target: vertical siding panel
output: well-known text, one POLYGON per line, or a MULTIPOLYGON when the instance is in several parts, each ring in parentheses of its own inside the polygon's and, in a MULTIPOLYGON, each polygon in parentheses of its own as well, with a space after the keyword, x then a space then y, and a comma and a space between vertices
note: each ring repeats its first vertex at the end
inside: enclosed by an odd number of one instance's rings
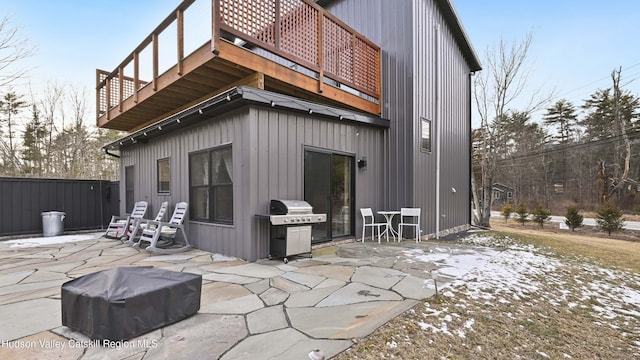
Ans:
MULTIPOLYGON (((189 192, 188 175, 188 154, 192 152, 211 148, 226 143, 232 143, 234 160, 234 226, 201 223, 190 221, 187 226, 189 236, 193 244, 201 249, 251 260, 268 256, 268 221, 256 220, 255 213, 269 213, 269 199, 280 198, 303 198, 303 178, 304 150, 306 146, 353 154, 356 160, 361 156, 367 156, 370 166, 365 170, 355 170, 357 209, 360 203, 380 209, 384 200, 379 196, 383 191, 385 167, 381 165, 385 156, 384 129, 320 118, 309 114, 255 106, 244 106, 236 110, 151 140, 145 144, 137 144, 122 149, 122 166, 133 165, 141 169, 135 176, 147 176, 151 181, 138 180, 136 194, 152 194, 151 200, 159 203, 161 199, 155 192, 155 175, 156 159, 170 155, 172 160, 171 203, 188 199, 189 192)), ((356 215, 357 235, 359 235, 360 217, 356 215)))
POLYGON ((434 233, 436 226, 436 148, 435 137, 436 131, 441 131, 440 212, 446 216, 441 219, 441 229, 468 224, 469 180, 468 160, 470 139, 468 104, 470 92, 467 76, 469 69, 445 21, 435 0, 335 0, 326 5, 327 10, 382 47, 382 116, 391 120, 391 127, 384 142, 389 148, 385 163, 388 168, 385 178, 386 205, 392 208, 404 206, 417 206, 422 208, 424 215, 422 221, 427 233, 434 233), (421 115, 432 121, 432 154, 420 153, 420 119, 421 115), (440 63, 439 75, 441 98, 441 113, 436 120, 435 25, 440 25, 440 63), (453 194, 450 187, 455 187, 457 192, 453 194))

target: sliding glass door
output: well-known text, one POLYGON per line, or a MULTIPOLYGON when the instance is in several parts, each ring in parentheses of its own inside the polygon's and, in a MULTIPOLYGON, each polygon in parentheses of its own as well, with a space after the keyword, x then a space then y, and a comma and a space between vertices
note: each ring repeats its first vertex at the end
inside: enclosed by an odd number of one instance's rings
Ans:
POLYGON ((341 237, 353 235, 354 231, 353 222, 354 187, 353 174, 354 160, 352 156, 335 153, 306 149, 305 153, 304 166, 304 198, 314 209, 314 213, 327 213, 327 219, 325 223, 314 224, 312 230, 312 242, 326 241, 341 237))

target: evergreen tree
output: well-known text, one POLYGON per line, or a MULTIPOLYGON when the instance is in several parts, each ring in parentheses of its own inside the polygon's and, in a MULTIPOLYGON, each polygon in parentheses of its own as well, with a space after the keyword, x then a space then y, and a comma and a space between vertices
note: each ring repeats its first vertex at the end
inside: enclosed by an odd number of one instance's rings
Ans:
POLYGON ((617 206, 613 202, 608 201, 601 205, 597 212, 596 217, 597 226, 602 230, 607 232, 609 236, 614 232, 622 230, 624 225, 624 220, 621 212, 617 206))
POLYGON ((518 215, 516 219, 516 221, 520 222, 523 226, 528 220, 529 222, 528 215, 529 215, 526 207, 524 203, 521 202, 516 209, 516 214, 518 215))
POLYGON ((558 134, 552 138, 556 140, 561 144, 565 144, 569 142, 575 129, 577 117, 574 105, 566 99, 561 99, 555 103, 552 107, 548 108, 547 112, 544 116, 544 124, 558 127, 557 128, 558 134))
POLYGON ((537 223, 542 229, 544 224, 544 223, 548 221, 550 219, 551 211, 547 209, 545 209, 540 206, 539 206, 532 212, 533 218, 533 222, 537 223))
POLYGON ((571 206, 567 208, 565 223, 572 231, 575 231, 575 228, 581 227, 583 224, 583 215, 580 214, 576 206, 571 206))
POLYGON ((32 119, 26 124, 23 136, 23 149, 22 153, 23 167, 23 174, 27 176, 43 176, 43 160, 42 144, 43 140, 46 136, 46 127, 40 121, 40 116, 37 108, 34 104, 32 107, 32 119))
POLYGON ((505 219, 505 222, 507 222, 514 210, 511 204, 509 202, 502 207, 501 212, 505 219))
POLYGON ((22 109, 27 106, 26 102, 22 99, 22 95, 19 95, 12 91, 9 91, 0 101, 0 124, 3 124, 6 128, 6 133, 8 138, 8 142, 2 141, 4 150, 4 157, 5 171, 11 175, 16 175, 21 165, 21 163, 16 153, 16 147, 14 142, 15 138, 15 134, 16 120, 15 115, 19 114, 22 109))

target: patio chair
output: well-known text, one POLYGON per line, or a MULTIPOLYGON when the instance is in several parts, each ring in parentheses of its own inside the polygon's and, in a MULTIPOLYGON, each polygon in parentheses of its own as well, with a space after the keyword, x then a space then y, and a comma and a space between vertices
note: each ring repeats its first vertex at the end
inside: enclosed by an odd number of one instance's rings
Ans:
POLYGON ((138 242, 133 246, 140 246, 143 241, 150 244, 145 248, 152 252, 164 254, 171 254, 185 251, 191 248, 183 223, 186 218, 188 206, 188 202, 180 202, 176 204, 172 217, 168 222, 164 222, 149 220, 146 222, 145 229, 143 229, 138 242), (176 238, 180 231, 184 244, 175 248, 176 238))
MULTIPOLYGON (((131 226, 126 240, 121 238, 125 244, 133 245, 135 241, 134 241, 137 236, 138 238, 138 232, 141 231, 147 227, 147 223, 145 219, 140 219, 135 226, 131 226)), ((158 222, 162 221, 166 212, 168 206, 168 202, 162 202, 161 206, 154 220, 158 222)))
POLYGON ((374 236, 374 229, 378 228, 377 229, 378 233, 378 241, 380 244, 382 232, 381 228, 384 227, 386 233, 388 224, 386 223, 379 223, 375 222, 375 218, 371 208, 362 208, 360 209, 362 216, 363 220, 362 239, 361 241, 364 242, 366 228, 371 228, 371 238, 373 242, 374 236))
POLYGON ((124 217, 113 215, 105 233, 104 236, 108 238, 116 238, 120 239, 127 238, 128 234, 131 230, 136 228, 144 217, 146 213, 148 205, 147 201, 139 201, 134 204, 134 208, 128 216, 124 217))
POLYGON ((420 222, 421 208, 401 208, 400 219, 398 224, 399 242, 404 238, 402 236, 404 227, 415 227, 416 244, 420 241, 420 222))

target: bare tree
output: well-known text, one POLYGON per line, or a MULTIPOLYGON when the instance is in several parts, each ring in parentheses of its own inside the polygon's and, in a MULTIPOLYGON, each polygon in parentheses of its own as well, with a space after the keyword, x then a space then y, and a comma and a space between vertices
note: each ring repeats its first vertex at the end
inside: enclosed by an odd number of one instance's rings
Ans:
MULTIPOLYGON (((474 87, 474 97, 481 123, 481 127, 479 145, 474 150, 478 152, 475 157, 479 162, 479 166, 475 167, 480 173, 479 178, 472 173, 472 187, 474 211, 474 221, 477 225, 488 227, 492 202, 492 189, 496 168, 496 162, 500 155, 500 150, 504 143, 502 121, 509 110, 517 110, 510 108, 515 100, 521 97, 526 87, 530 72, 526 61, 533 36, 530 32, 520 43, 507 44, 501 39, 496 47, 491 47, 487 49, 484 63, 486 68, 475 78, 474 87)), ((553 91, 547 97, 540 97, 538 89, 531 96, 525 106, 517 111, 523 114, 529 114, 543 107, 553 96, 553 91)))
POLYGON ((49 83, 45 89, 44 96, 38 103, 40 116, 44 130, 45 138, 41 140, 43 144, 42 148, 45 155, 44 163, 42 168, 43 172, 42 176, 53 176, 57 171, 56 159, 52 158, 51 154, 53 149, 54 138, 60 129, 55 125, 62 109, 62 105, 64 97, 64 87, 55 83, 49 83))
POLYGON ((16 27, 10 27, 9 18, 5 16, 0 21, 0 88, 8 85, 14 81, 24 76, 28 70, 24 67, 18 65, 19 62, 33 55, 34 49, 28 45, 27 39, 21 37, 16 27))

